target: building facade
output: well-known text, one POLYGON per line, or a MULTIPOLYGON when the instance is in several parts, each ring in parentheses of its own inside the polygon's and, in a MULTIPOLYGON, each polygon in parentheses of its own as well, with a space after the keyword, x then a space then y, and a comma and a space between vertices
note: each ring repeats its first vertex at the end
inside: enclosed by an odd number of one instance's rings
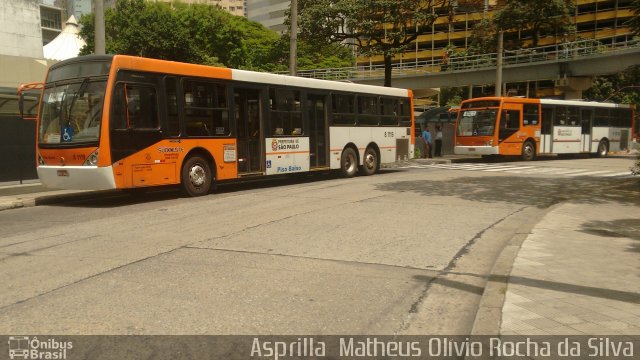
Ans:
POLYGON ((286 13, 289 9, 291 3, 290 0, 247 0, 247 17, 249 20, 257 22, 270 29, 281 33, 286 31, 288 29, 285 25, 286 13))
POLYGON ((41 24, 40 3, 36 0, 22 0, 18 1, 5 1, 0 8, 0 22, 2 25, 2 30, 0 33, 0 54, 5 55, 36 58, 42 58, 43 34, 41 30, 41 24))
MULTIPOLYGON (((484 19, 492 18, 500 7, 504 6, 504 0, 485 0, 484 3, 476 1, 469 1, 472 5, 465 5, 464 1, 455 2, 457 6, 452 7, 449 13, 441 14, 435 22, 430 33, 421 36, 403 53, 395 57, 394 62, 407 62, 440 59, 444 56, 446 49, 457 51, 463 51, 468 49, 470 37, 476 25, 484 19)), ((552 45, 582 39, 593 39, 605 43, 621 41, 632 35, 628 22, 634 16, 631 6, 633 0, 574 0, 575 9, 572 20, 574 30, 570 33, 545 33, 539 38, 538 46, 552 45)), ((531 46, 531 34, 518 32, 507 34, 513 41, 527 47, 531 46)), ((382 55, 372 57, 358 57, 358 65, 383 64, 382 55)))

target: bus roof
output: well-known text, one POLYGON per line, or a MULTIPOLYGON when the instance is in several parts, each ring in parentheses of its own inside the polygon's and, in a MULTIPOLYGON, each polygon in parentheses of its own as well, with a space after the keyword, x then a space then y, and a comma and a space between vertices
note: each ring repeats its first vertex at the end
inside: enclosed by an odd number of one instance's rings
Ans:
POLYGON ((532 98, 508 97, 481 97, 479 98, 475 98, 464 100, 463 103, 478 101, 486 101, 490 100, 495 101, 501 101, 513 103, 513 102, 532 103, 536 103, 552 105, 581 106, 609 108, 629 108, 632 106, 628 104, 620 104, 600 102, 577 100, 542 99, 532 98))
POLYGON ((276 85, 300 87, 314 89, 365 93, 375 95, 381 95, 401 97, 406 97, 410 96, 410 90, 404 89, 351 83, 347 82, 334 81, 314 79, 260 72, 225 68, 155 59, 138 57, 126 55, 88 55, 65 60, 50 67, 54 69, 73 63, 96 61, 111 61, 120 68, 138 69, 142 71, 147 71, 189 76, 199 76, 234 80, 239 81, 276 85))
POLYGON ((540 103, 544 105, 545 104, 556 105, 579 106, 586 106, 608 108, 628 108, 631 106, 628 104, 621 104, 598 102, 591 101, 571 100, 567 100, 545 99, 540 99, 540 103))

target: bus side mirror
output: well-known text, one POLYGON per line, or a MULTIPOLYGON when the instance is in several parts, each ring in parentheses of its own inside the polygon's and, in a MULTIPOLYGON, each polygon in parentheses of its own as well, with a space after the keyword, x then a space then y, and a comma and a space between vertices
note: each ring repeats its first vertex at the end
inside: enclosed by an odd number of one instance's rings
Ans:
POLYGON ((36 120, 37 116, 37 111, 39 103, 40 97, 43 87, 43 83, 30 83, 28 84, 23 84, 18 87, 18 104, 20 116, 23 120, 36 120))
POLYGON ((18 103, 20 116, 23 120, 25 118, 24 115, 24 93, 20 93, 19 96, 18 103))

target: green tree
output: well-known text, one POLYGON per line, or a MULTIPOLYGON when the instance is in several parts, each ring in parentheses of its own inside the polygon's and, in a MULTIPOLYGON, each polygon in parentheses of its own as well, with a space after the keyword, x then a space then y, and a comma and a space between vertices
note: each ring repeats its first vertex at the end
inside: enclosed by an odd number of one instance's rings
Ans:
POLYGON ((481 19, 473 28, 469 39, 468 54, 482 54, 495 53, 497 50, 497 27, 495 22, 490 19, 481 19))
MULTIPOLYGON (((258 23, 228 13, 218 7, 198 4, 150 2, 142 0, 118 0, 114 9, 105 9, 106 53, 133 55, 177 61, 261 71, 281 71, 287 69, 288 57, 288 38, 266 28, 258 23)), ((336 45, 316 47, 303 44, 299 52, 301 63, 310 68, 316 64, 329 67, 347 66, 353 59, 348 50, 336 45)), ((81 56, 92 53, 94 46, 94 16, 90 14, 81 18, 82 29, 80 34, 88 44, 81 51, 81 56)))
POLYGON ((385 70, 384 86, 391 86, 391 80, 392 60, 395 55, 402 52, 421 35, 431 32, 431 26, 437 18, 439 13, 445 13, 450 3, 450 0, 299 0, 298 4, 299 24, 301 37, 313 44, 329 43, 350 43, 357 47, 361 55, 368 56, 383 55, 385 70))
POLYGON ((507 0, 504 8, 498 11, 495 16, 495 21, 499 28, 503 30, 516 30, 529 32, 532 38, 532 46, 537 47, 540 36, 545 33, 560 34, 568 31, 571 27, 571 17, 574 7, 573 0, 507 0))
MULTIPOLYGON (((589 90, 585 91, 584 96, 585 100, 600 101, 606 101, 634 105, 636 109, 636 129, 640 120, 638 112, 640 105, 640 65, 636 65, 631 67, 620 73, 610 76, 596 77, 594 84, 589 90)), ((633 174, 640 175, 640 157, 632 169, 633 174)))

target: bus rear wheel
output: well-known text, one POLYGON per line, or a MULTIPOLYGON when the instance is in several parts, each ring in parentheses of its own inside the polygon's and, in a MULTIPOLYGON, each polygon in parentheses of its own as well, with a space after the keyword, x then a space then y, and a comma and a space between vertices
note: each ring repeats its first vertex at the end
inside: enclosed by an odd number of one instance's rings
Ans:
POLYGON ((342 175, 349 178, 355 176, 357 172, 358 168, 358 164, 356 152, 352 148, 348 147, 343 150, 340 162, 341 162, 341 171, 342 175))
POLYGON ((181 178, 183 190, 187 195, 192 197, 205 195, 209 192, 213 180, 210 165, 205 159, 199 156, 192 156, 184 163, 182 170, 181 178))
POLYGON ((378 157, 377 153, 374 148, 368 147, 364 154, 363 160, 363 164, 360 168, 360 174, 367 176, 372 175, 377 172, 378 168, 378 157))
POLYGON ((535 145, 532 141, 527 141, 523 144, 522 149, 522 154, 521 156, 522 160, 527 161, 531 161, 535 159, 536 157, 536 152, 535 145))
POLYGON ((608 155, 609 149, 609 145, 607 141, 605 140, 601 140, 598 145, 597 151, 596 153, 597 157, 605 157, 608 155))

